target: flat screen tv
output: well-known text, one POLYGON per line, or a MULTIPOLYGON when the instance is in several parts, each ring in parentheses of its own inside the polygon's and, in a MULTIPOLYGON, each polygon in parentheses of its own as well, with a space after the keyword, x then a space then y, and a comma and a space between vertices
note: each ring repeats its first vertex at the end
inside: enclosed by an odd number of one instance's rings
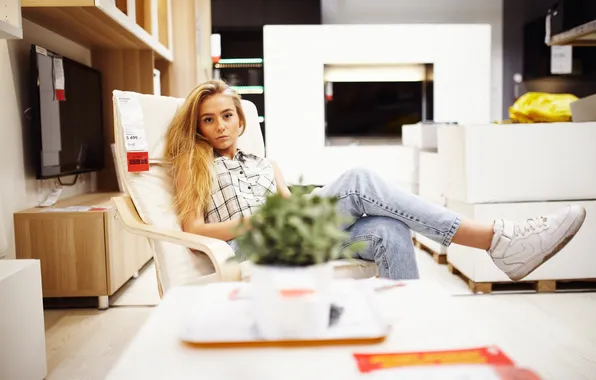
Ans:
POLYGON ((361 138, 371 137, 376 138, 401 138, 401 126, 407 124, 412 124, 432 119, 432 82, 418 81, 414 82, 333 82, 332 99, 325 99, 326 138, 348 137, 361 138))
POLYGON ((104 143, 101 74, 99 71, 36 45, 32 45, 30 50, 31 76, 30 96, 31 107, 29 115, 31 122, 31 133, 37 179, 46 179, 101 170, 104 166, 104 143), (59 64, 54 58, 62 58, 63 86, 57 78, 61 78, 59 64), (57 88, 64 87, 63 93, 56 92, 57 88))

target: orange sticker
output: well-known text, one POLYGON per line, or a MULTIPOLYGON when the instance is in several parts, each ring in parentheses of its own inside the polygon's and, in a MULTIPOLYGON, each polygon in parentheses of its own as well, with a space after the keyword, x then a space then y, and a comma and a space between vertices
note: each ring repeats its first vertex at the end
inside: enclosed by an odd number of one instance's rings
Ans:
POLYGON ((310 289, 284 289, 280 290, 280 295, 285 298, 297 297, 316 293, 314 290, 310 289))
POLYGON ((388 353, 364 354, 354 354, 360 372, 367 372, 382 369, 413 366, 436 365, 471 364, 500 365, 513 365, 512 360, 499 349, 491 346, 492 347, 484 347, 468 349, 438 351, 418 352, 388 353))

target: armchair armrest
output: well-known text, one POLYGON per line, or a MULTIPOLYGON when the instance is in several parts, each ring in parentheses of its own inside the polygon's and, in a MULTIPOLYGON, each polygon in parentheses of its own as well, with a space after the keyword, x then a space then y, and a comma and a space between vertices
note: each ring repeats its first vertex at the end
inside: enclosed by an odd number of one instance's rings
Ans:
POLYGON ((137 210, 129 196, 112 197, 112 199, 120 216, 126 230, 131 233, 158 240, 166 241, 205 253, 213 263, 216 273, 219 274, 222 281, 237 281, 241 279, 240 268, 238 264, 226 262, 229 258, 234 257, 234 250, 225 242, 220 240, 176 230, 170 230, 148 224, 143 221, 138 214, 137 210))

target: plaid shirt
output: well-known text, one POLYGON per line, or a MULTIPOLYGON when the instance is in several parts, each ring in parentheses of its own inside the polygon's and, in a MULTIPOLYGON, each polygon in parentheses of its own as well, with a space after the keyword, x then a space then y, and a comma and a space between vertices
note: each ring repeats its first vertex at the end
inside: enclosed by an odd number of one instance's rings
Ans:
POLYGON ((250 216, 264 204, 266 196, 277 191, 274 176, 274 170, 268 160, 252 154, 248 154, 239 150, 232 160, 225 157, 216 157, 214 164, 215 166, 211 199, 209 206, 205 214, 205 223, 212 223, 223 222, 229 220, 237 220, 244 216, 250 216))

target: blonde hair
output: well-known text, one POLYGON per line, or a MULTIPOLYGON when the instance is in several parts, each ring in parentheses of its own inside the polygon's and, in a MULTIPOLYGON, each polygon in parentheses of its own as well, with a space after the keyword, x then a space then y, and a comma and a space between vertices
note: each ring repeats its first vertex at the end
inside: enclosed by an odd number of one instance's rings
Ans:
POLYGON ((243 133, 246 127, 246 119, 242 108, 240 96, 224 82, 220 80, 211 80, 201 84, 193 89, 175 115, 167 131, 166 138, 165 156, 171 165, 171 171, 174 182, 174 206, 179 220, 182 224, 187 218, 195 214, 198 210, 205 211, 209 203, 212 186, 212 173, 214 157, 213 148, 201 134, 199 128, 200 106, 206 99, 212 96, 222 94, 232 97, 243 133))

